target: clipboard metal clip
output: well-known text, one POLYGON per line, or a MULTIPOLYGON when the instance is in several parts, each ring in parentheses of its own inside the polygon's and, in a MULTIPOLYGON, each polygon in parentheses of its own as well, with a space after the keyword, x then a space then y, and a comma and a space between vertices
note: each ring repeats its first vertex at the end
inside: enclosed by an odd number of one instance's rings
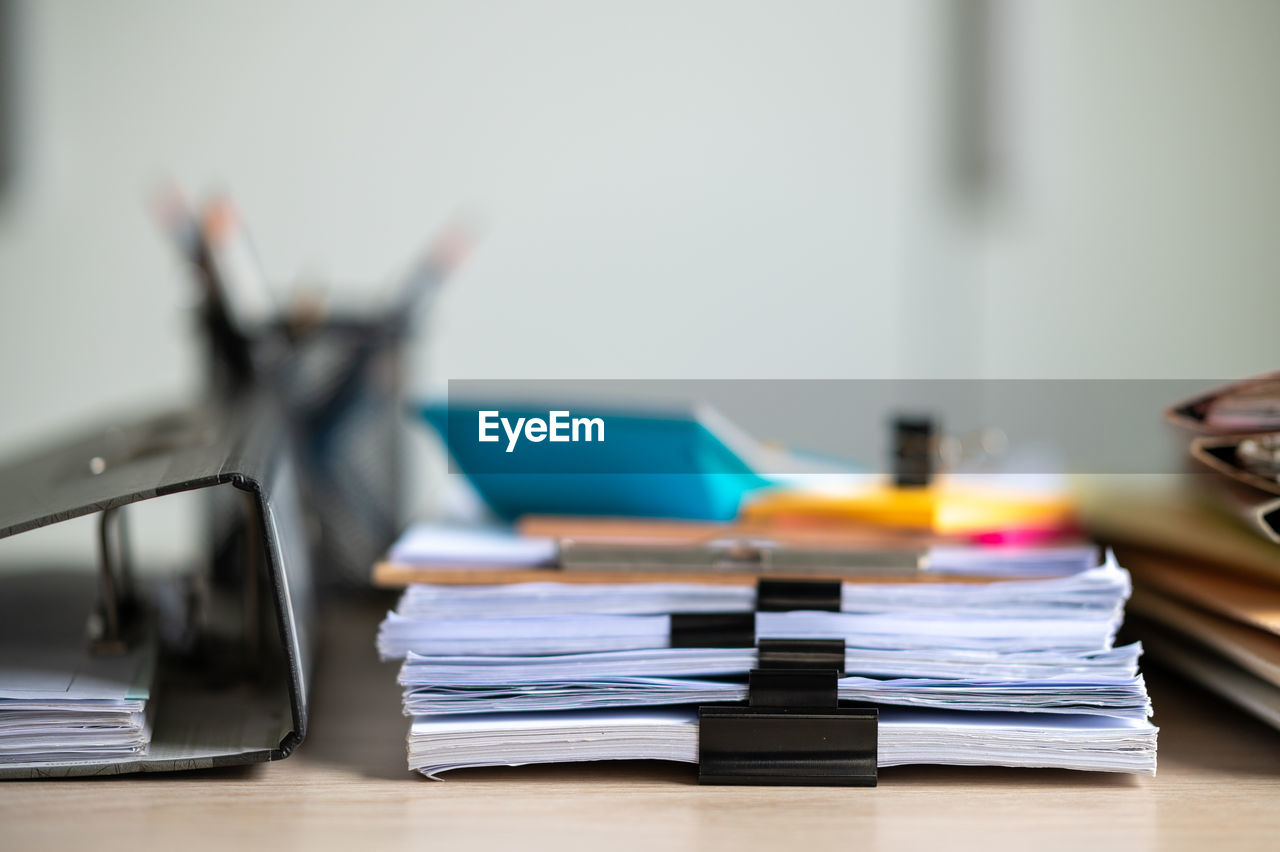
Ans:
POLYGON ((920 572, 924 553, 919 550, 870 550, 858 547, 801 547, 764 538, 736 538, 731 537, 687 544, 624 542, 601 542, 567 539, 560 541, 559 565, 564 572, 656 572, 660 573, 833 576, 911 576, 920 572))

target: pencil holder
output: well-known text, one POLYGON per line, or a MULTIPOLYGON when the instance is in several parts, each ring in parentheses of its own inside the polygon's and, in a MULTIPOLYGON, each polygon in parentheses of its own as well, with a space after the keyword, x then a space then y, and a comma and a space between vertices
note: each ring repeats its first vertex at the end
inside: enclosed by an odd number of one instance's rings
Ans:
POLYGON ((232 407, 248 393, 265 391, 277 399, 283 411, 298 469, 308 536, 319 580, 348 586, 367 585, 370 568, 404 526, 403 454, 405 437, 404 354, 409 335, 408 323, 387 321, 385 317, 327 316, 304 328, 285 322, 275 323, 229 347, 220 337, 216 324, 205 322, 208 388, 216 403, 232 407))

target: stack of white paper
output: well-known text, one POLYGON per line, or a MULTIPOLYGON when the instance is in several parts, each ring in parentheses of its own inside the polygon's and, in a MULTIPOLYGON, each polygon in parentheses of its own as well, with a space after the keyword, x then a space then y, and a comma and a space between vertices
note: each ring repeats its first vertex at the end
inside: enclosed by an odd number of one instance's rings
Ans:
MULTIPOLYGON (((974 583, 843 584, 841 612, 763 612, 755 617, 758 638, 842 638, 851 646, 870 649, 966 649, 1011 652, 1096 650, 1110 647, 1123 616, 1123 605, 1130 591, 1129 574, 1111 563, 1064 578, 974 583)), ((745 612, 753 609, 755 588, 706 584, 633 584, 591 585, 532 583, 484 587, 412 586, 394 613, 390 613, 378 632, 378 649, 384 658, 402 658, 410 651, 432 655, 540 655, 655 648, 667 646, 673 612, 745 612)))
MULTIPOLYGON (((672 612, 748 612, 754 607, 755 588, 707 584, 532 584, 480 587, 412 586, 380 628, 377 647, 384 658, 404 658, 400 674, 405 712, 415 718, 410 738, 410 766, 429 774, 463 766, 629 758, 696 760, 696 705, 745 701, 747 673, 757 665, 755 648, 671 648, 672 612)), ((1154 773, 1156 730, 1147 720, 1152 710, 1137 666, 1140 646, 1113 647, 1130 589, 1129 575, 1109 557, 1103 565, 1060 577, 986 582, 844 584, 841 612, 756 612, 756 639, 844 639, 846 672, 837 683, 841 701, 881 706, 879 763, 993 764, 1154 773)), ((967 554, 955 562, 978 564, 967 554)))
MULTIPOLYGON (((859 703, 976 711, 1072 713, 1147 718, 1151 709, 1141 676, 1115 682, 1054 680, 990 682, 912 678, 885 680, 846 676, 838 681, 838 699, 859 703)), ((435 683, 413 684, 412 673, 401 673, 400 684, 405 685, 404 708, 408 714, 450 714, 577 709, 584 708, 716 703, 746 701, 748 694, 747 684, 682 678, 631 677, 506 685, 454 687, 435 683)))
MULTIPOLYGON (((756 648, 658 648, 544 656, 434 656, 409 652, 401 671, 400 682, 405 685, 468 686, 637 676, 680 677, 741 675, 759 666, 756 648)), ((879 678, 906 677, 983 680, 1031 680, 1061 678, 1096 681, 1132 679, 1137 673, 1141 646, 1137 643, 1098 651, 1069 651, 997 652, 970 650, 881 650, 849 647, 845 654, 845 670, 879 678)))
POLYGON ((90 652, 85 627, 97 588, 96 577, 35 572, 5 576, 0 583, 0 765, 34 764, 82 760, 103 761, 146 753, 151 735, 147 711, 155 665, 155 642, 144 641, 122 656, 96 656, 90 652))
POLYGON ((88 654, 81 637, 78 643, 55 647, 21 647, 9 645, 0 650, 0 764, 85 760, 100 761, 146 753, 151 734, 146 712, 155 657, 149 646, 118 657, 94 657, 88 654))
MULTIPOLYGON (((866 615, 842 613, 800 611, 757 613, 755 618, 757 638, 840 639, 859 648, 890 650, 962 649, 1012 652, 1089 650, 1110 647, 1120 623, 1119 615, 1083 612, 1052 617, 1043 615, 973 618, 911 612, 866 615)), ((525 618, 477 619, 408 619, 391 612, 379 631, 379 649, 385 659, 402 657, 411 651, 435 655, 530 655, 583 653, 592 651, 660 648, 668 645, 672 627, 671 615, 633 616, 601 616, 589 615, 525 618)))
MULTIPOLYGON (((421 716, 414 719, 409 737, 409 767, 432 777, 452 769, 482 766, 512 766, 535 763, 639 759, 697 762, 698 728, 696 709, 661 709, 468 716, 421 716)), ((883 710, 878 725, 878 766, 913 764, 992 765, 1155 774, 1156 729, 1146 721, 1125 718, 883 710)))

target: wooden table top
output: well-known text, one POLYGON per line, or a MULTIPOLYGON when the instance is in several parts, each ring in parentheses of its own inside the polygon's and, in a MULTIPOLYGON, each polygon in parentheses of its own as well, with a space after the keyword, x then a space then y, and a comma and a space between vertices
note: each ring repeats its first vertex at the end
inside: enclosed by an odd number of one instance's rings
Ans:
POLYGON ((378 663, 372 647, 376 623, 392 598, 328 610, 315 685, 311 734, 294 756, 282 762, 226 770, 130 777, 0 782, 0 848, 89 849, 212 848, 361 849, 395 845, 437 849, 601 849, 691 850, 938 849, 1029 850, 1280 849, 1280 734, 1160 670, 1149 667, 1149 682, 1161 727, 1157 778, 998 768, 899 767, 882 770, 877 789, 699 787, 694 767, 656 762, 572 765, 460 771, 437 783, 407 772, 404 747, 408 721, 400 714, 394 664, 378 663))

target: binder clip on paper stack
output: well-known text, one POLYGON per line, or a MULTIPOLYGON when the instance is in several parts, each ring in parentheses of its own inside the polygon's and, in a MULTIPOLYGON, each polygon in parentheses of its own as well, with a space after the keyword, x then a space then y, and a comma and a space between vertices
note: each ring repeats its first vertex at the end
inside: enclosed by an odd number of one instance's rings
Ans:
POLYGON ((1150 774, 1155 770, 1156 729, 1138 663, 1141 647, 1114 645, 1129 590, 1128 573, 1081 539, 1062 499, 1025 499, 996 491, 953 491, 934 481, 938 443, 930 423, 899 423, 894 484, 852 495, 762 492, 732 521, 544 516, 519 520, 515 534, 411 528, 375 572, 379 579, 408 586, 379 629, 377 647, 382 658, 403 660, 398 679, 409 726, 408 767, 431 777, 465 767, 619 759, 695 761, 703 784, 874 785, 881 767, 918 763, 1043 767, 1150 774))

